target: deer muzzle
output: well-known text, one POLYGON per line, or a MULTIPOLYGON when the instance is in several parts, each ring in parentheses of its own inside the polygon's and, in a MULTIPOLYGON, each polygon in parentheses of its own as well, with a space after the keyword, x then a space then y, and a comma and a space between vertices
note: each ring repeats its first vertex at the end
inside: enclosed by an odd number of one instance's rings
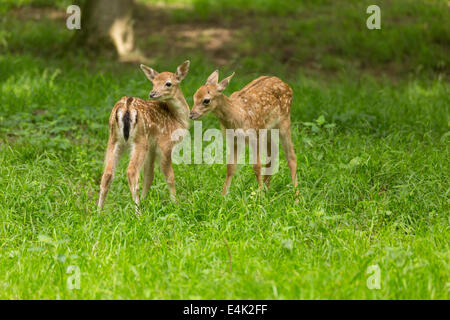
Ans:
POLYGON ((190 112, 189 117, 190 119, 194 120, 199 118, 200 116, 198 113, 194 112, 190 112))
POLYGON ((149 98, 156 98, 160 97, 160 94, 159 93, 155 91, 151 91, 149 95, 149 98))

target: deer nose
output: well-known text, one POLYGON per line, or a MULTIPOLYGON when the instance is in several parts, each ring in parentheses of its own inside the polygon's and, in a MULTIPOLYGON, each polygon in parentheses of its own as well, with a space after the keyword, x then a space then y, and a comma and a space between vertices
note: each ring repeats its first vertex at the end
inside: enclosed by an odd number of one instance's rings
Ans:
POLYGON ((192 112, 189 114, 189 118, 191 119, 195 119, 198 118, 198 114, 194 112, 192 112))
POLYGON ((155 91, 151 91, 149 95, 150 98, 154 98, 156 96, 156 92, 155 91))

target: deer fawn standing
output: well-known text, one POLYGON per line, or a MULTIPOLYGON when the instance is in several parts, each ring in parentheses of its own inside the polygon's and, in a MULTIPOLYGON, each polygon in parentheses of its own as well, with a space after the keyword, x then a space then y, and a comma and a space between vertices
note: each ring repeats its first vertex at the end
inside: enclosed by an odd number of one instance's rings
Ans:
MULTIPOLYGON (((293 183, 295 188, 297 187, 296 167, 297 168, 296 156, 291 138, 290 119, 290 113, 292 97, 292 90, 290 86, 276 77, 262 76, 252 81, 241 90, 233 93, 229 98, 222 93, 235 73, 218 83, 218 71, 216 70, 209 77, 204 85, 198 89, 194 96, 194 105, 190 114, 190 119, 197 119, 209 112, 215 114, 219 120, 223 129, 252 129, 256 130, 263 129, 279 129, 281 141, 285 152, 293 183)), ((226 194, 230 185, 237 163, 237 153, 236 146, 233 141, 234 151, 234 162, 227 164, 227 175, 222 194, 226 194)), ((258 150, 257 160, 253 167, 259 186, 262 186, 261 166, 260 155, 258 150)), ((271 174, 264 174, 264 181, 269 187, 271 174)), ((268 150, 271 150, 270 134, 267 140, 268 150)), ((259 147, 259 135, 257 135, 257 146, 259 147)))
POLYGON ((176 191, 171 157, 172 149, 178 142, 171 139, 172 132, 180 128, 184 129, 188 128, 189 107, 184 97, 179 85, 188 72, 190 62, 186 61, 178 67, 176 73, 166 72, 159 73, 151 68, 141 64, 141 68, 153 85, 153 89, 148 96, 153 100, 144 100, 132 97, 123 97, 115 104, 109 119, 109 137, 105 161, 105 167, 101 182, 98 208, 102 208, 118 162, 125 149, 130 149, 130 159, 127 171, 130 190, 135 203, 139 205, 139 176, 141 167, 144 166, 144 178, 142 196, 144 199, 153 181, 155 160, 157 155, 161 158, 160 166, 167 182, 172 199, 175 200, 176 191))

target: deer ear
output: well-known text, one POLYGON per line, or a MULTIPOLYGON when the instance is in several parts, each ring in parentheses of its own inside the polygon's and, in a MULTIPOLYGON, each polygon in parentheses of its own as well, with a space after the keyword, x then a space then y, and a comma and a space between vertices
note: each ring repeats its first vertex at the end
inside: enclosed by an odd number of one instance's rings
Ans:
POLYGON ((155 80, 154 79, 159 73, 153 69, 149 67, 144 65, 145 64, 141 64, 140 67, 145 74, 147 78, 151 81, 155 80))
POLYGON ((208 78, 206 82, 206 84, 214 84, 214 85, 218 83, 219 73, 218 69, 217 71, 216 69, 208 78))
POLYGON ((185 78, 188 73, 190 64, 190 61, 188 60, 184 62, 184 63, 177 67, 176 76, 177 80, 181 81, 185 78))
POLYGON ((224 91, 228 85, 231 79, 234 75, 235 74, 234 71, 231 75, 224 79, 218 84, 217 89, 220 92, 224 91))

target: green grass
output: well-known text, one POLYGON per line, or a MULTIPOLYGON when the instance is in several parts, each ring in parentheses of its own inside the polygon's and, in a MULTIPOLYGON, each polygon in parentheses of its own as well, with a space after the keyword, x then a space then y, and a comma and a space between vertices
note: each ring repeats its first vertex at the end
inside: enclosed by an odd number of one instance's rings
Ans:
MULTIPOLYGON (((108 132, 108 116, 115 101, 125 94, 145 98, 152 87, 135 64, 122 64, 104 57, 93 58, 82 51, 64 53, 60 49, 71 35, 54 21, 29 21, 31 29, 10 18, 10 24, 0 60, 0 299, 196 299, 450 299, 449 256, 450 219, 449 183, 450 95, 445 70, 426 67, 427 74, 415 73, 413 61, 426 57, 420 52, 402 62, 411 73, 393 80, 387 77, 374 78, 369 72, 348 73, 341 69, 332 78, 326 73, 317 79, 302 72, 274 68, 281 60, 265 66, 263 54, 254 57, 255 64, 236 61, 221 70, 222 76, 235 68, 237 72, 227 91, 228 95, 262 73, 272 72, 293 86, 294 98, 292 110, 293 138, 297 155, 301 199, 296 203, 286 162, 282 153, 280 171, 274 176, 270 190, 259 194, 251 166, 240 166, 227 197, 219 196, 225 176, 225 165, 175 165, 179 205, 171 203, 164 179, 158 170, 148 198, 142 204, 142 217, 135 217, 126 176, 127 156, 121 161, 103 213, 99 215, 95 208, 108 132), (368 267, 377 263, 381 271, 381 290, 369 290, 366 285, 368 267), (81 272, 81 289, 67 289, 67 267, 77 265, 81 272)), ((191 71, 181 86, 191 106, 193 94, 216 66, 194 52, 167 57, 156 56, 153 65, 159 71, 172 70, 187 57, 192 58, 191 71)), ((210 115, 203 120, 203 129, 220 127, 216 119, 210 115)), ((329 52, 326 59, 344 59, 342 55, 329 52)), ((431 56, 441 54, 431 46, 431 56)), ((398 59, 409 56, 400 50, 398 59)), ((306 32, 313 39, 312 29, 306 32)), ((344 32, 352 32, 350 25, 344 32)))

